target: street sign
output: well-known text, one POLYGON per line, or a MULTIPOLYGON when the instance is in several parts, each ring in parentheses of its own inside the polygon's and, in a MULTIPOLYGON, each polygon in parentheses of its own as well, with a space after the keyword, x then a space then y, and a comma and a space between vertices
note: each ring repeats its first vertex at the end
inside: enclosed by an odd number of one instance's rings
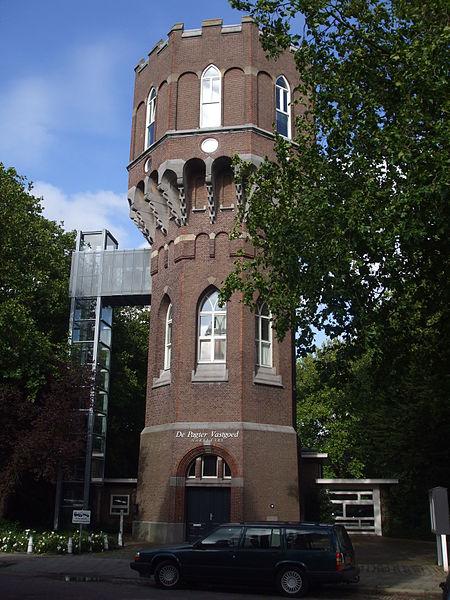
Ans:
POLYGON ((73 510, 72 521, 73 524, 90 524, 91 512, 90 510, 81 510, 77 509, 79 510, 73 510))

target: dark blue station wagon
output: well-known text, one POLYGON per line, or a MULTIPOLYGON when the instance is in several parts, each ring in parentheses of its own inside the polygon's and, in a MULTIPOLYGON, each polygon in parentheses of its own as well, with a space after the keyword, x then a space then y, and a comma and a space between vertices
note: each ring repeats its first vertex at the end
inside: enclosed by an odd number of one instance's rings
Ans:
POLYGON ((263 522, 258 523, 223 524, 206 537, 193 543, 158 548, 138 552, 130 566, 144 577, 154 576, 157 586, 167 589, 175 589, 182 581, 219 582, 276 586, 281 594, 288 597, 304 597, 312 583, 358 582, 359 570, 356 565, 352 542, 343 526, 306 523, 263 522))

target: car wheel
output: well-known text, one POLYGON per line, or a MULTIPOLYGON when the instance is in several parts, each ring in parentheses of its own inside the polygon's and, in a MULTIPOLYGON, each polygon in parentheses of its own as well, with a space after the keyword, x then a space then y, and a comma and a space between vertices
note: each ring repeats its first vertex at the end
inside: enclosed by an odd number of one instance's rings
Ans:
POLYGON ((308 580, 304 572, 298 568, 294 567, 287 567, 280 571, 277 578, 278 588, 282 595, 294 598, 299 598, 304 596, 307 592, 309 588, 308 580))
POLYGON ((172 561, 168 560, 160 563, 156 568, 154 578, 155 576, 155 582, 158 587, 166 589, 175 589, 179 585, 181 577, 180 569, 178 565, 172 561))

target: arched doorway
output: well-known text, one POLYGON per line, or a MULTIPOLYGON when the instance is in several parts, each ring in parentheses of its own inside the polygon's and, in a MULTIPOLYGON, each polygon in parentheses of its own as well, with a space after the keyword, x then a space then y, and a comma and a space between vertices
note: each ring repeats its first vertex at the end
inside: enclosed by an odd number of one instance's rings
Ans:
POLYGON ((189 463, 186 473, 185 487, 186 495, 186 540, 191 541, 206 534, 217 526, 230 521, 231 489, 232 474, 228 463, 218 454, 200 454, 189 463))

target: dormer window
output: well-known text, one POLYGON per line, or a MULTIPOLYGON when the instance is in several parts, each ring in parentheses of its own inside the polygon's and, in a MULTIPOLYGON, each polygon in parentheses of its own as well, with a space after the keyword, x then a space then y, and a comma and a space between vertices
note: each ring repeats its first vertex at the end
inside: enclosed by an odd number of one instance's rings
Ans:
POLYGON ((289 85, 284 76, 279 76, 276 81, 275 91, 276 93, 276 132, 290 140, 291 136, 290 101, 290 90, 289 85))
POLYGON ((201 77, 200 122, 200 128, 217 127, 221 125, 221 75, 219 70, 213 64, 206 68, 201 77))
POLYGON ((146 131, 145 150, 154 143, 155 139, 155 129, 156 107, 156 92, 155 88, 152 88, 148 97, 147 103, 146 124, 146 131))

